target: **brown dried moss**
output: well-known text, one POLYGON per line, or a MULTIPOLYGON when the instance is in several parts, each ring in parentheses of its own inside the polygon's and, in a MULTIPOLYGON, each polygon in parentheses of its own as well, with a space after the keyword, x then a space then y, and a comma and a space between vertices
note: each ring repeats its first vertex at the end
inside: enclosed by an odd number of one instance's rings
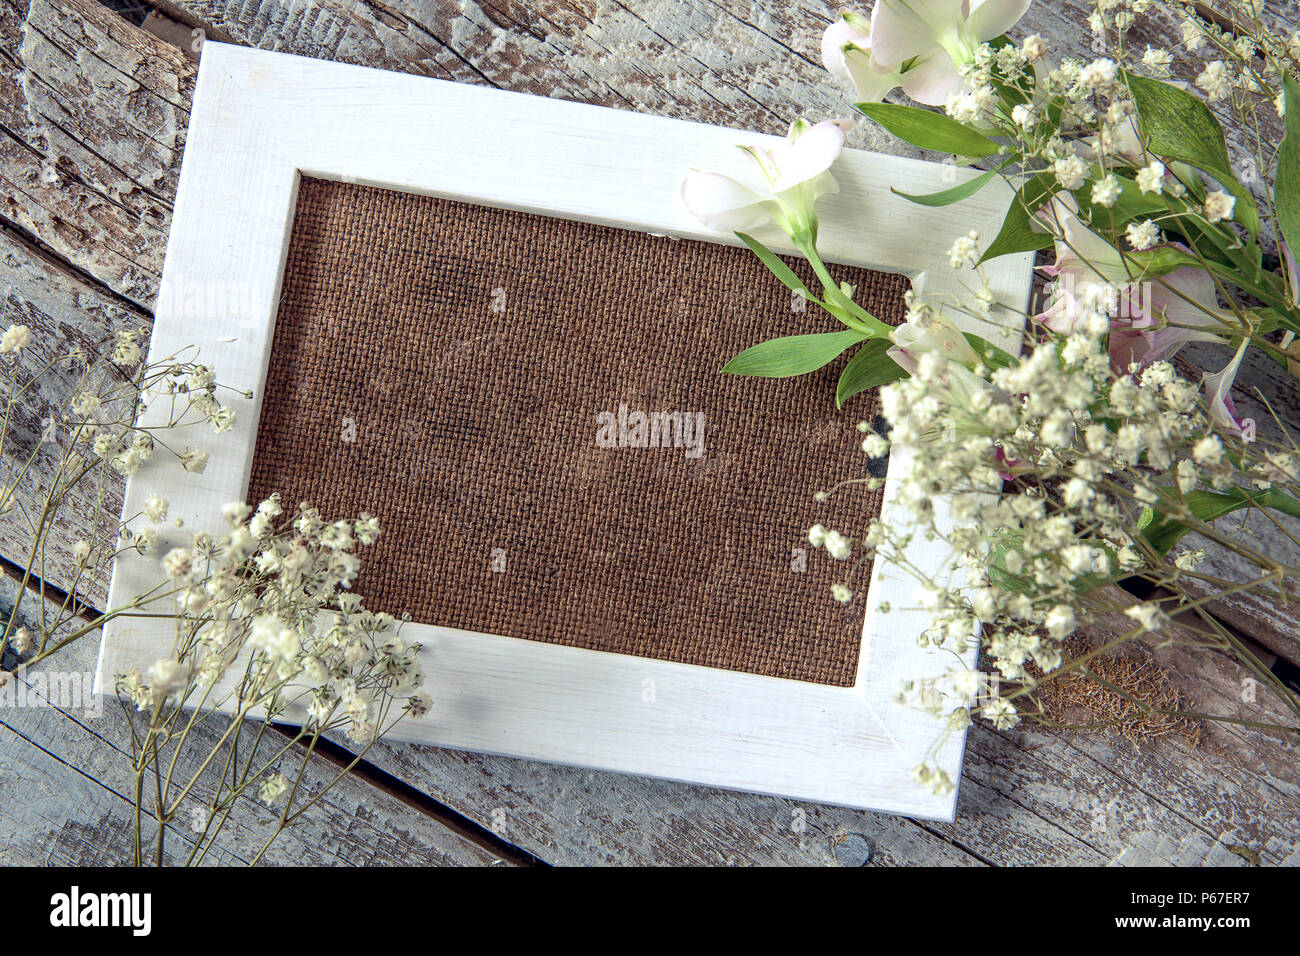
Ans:
MULTIPOLYGON (((1170 713, 1192 709, 1190 700, 1175 684, 1168 671, 1147 657, 1136 652, 1132 654, 1103 655, 1088 660, 1088 673, 1069 672, 1050 677, 1040 687, 1038 694, 1045 718, 1051 722, 1083 727, 1104 725, 1134 744, 1172 736, 1182 737, 1193 746, 1199 745, 1203 731, 1198 720, 1170 713)), ((1066 642, 1067 659, 1087 653, 1087 647, 1066 642)))

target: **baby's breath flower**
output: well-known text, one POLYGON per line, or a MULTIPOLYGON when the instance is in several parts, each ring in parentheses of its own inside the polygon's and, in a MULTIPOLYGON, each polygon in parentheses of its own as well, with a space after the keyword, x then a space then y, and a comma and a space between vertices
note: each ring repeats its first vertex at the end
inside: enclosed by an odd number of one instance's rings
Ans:
POLYGON ((0 354, 7 354, 21 351, 29 346, 32 338, 29 327, 12 323, 0 337, 0 354))
POLYGON ((1109 58, 1099 58, 1086 66, 1080 73, 1079 82, 1090 89, 1097 90, 1107 90, 1114 85, 1117 74, 1117 64, 1109 58))
POLYGON ((27 654, 35 645, 33 637, 29 629, 24 626, 19 628, 11 635, 9 645, 14 652, 19 655, 27 654))
POLYGON ((1049 611, 1044 620, 1044 626, 1050 635, 1059 640, 1069 635, 1077 627, 1077 620, 1073 609, 1067 604, 1058 604, 1049 611))
POLYGON ((1224 456, 1224 449, 1221 440, 1215 435, 1206 435, 1193 446, 1192 452, 1195 462, 1200 465, 1213 467, 1221 463, 1224 456))
POLYGON ((1217 223, 1224 220, 1232 219, 1236 202, 1236 198, 1222 191, 1215 191, 1207 194, 1204 206, 1204 214, 1209 223, 1217 223))
POLYGON ((229 526, 233 528, 239 526, 247 519, 251 509, 247 503, 240 501, 230 502, 222 506, 222 511, 223 517, 229 526))
POLYGON ((259 798, 269 807, 274 807, 279 804, 291 785, 287 777, 283 773, 273 772, 263 778, 259 786, 259 798))
POLYGON ((965 236, 958 238, 953 244, 949 253, 950 264, 954 269, 973 268, 978 264, 979 257, 978 242, 981 234, 977 231, 972 230, 965 236))
POLYGON ((1131 606, 1123 611, 1127 616, 1138 622, 1145 631, 1152 631, 1157 629, 1158 624, 1162 617, 1162 613, 1158 605, 1153 602, 1147 602, 1131 606))
POLYGON ((206 468, 210 456, 207 452, 193 446, 188 446, 180 459, 183 468, 187 471, 200 475, 206 468))
POLYGON ((138 553, 142 555, 149 555, 156 549, 158 541, 158 533, 156 529, 152 528, 147 528, 140 531, 136 536, 133 546, 138 553))
POLYGON ((140 360, 143 353, 139 342, 140 332, 133 330, 118 330, 115 335, 112 357, 113 363, 124 368, 137 364, 140 360))
POLYGON ((864 439, 861 446, 863 452, 869 457, 875 459, 882 458, 888 453, 889 443, 883 436, 873 433, 864 439))
POLYGON ((1194 53, 1200 50, 1205 44, 1204 27, 1193 19, 1185 19, 1180 26, 1180 31, 1185 48, 1190 52, 1194 53))
POLYGON ((165 555, 162 561, 162 565, 168 577, 174 580, 184 578, 191 573, 193 556, 189 550, 182 548, 174 548, 165 555))
POLYGON ((1081 187, 1086 180, 1088 172, 1088 167, 1076 154, 1056 160, 1054 164, 1054 172, 1057 179, 1064 188, 1072 191, 1081 187))
POLYGON ((981 711, 982 715, 993 723, 994 727, 1000 730, 1011 729, 1018 723, 1020 718, 1014 706, 1004 698, 997 697, 985 704, 981 711))
POLYGON ((826 534, 825 541, 825 547, 828 554, 836 560, 846 560, 851 556, 852 548, 850 539, 837 531, 831 531, 826 534))
POLYGON ((366 513, 362 512, 354 527, 355 533, 359 542, 364 545, 371 545, 377 540, 381 532, 380 525, 378 519, 366 513))
POLYGON ((1144 251, 1150 249, 1159 244, 1161 237, 1160 231, 1154 221, 1149 219, 1139 223, 1130 223, 1126 231, 1126 237, 1133 248, 1138 251, 1144 251))
POLYGON ((1196 84, 1207 93, 1208 100, 1213 103, 1231 96, 1232 84, 1225 64, 1220 60, 1216 60, 1207 64, 1196 80, 1196 84))
POLYGON ((228 431, 234 424, 236 420, 236 413, 232 409, 223 406, 218 408, 209 416, 210 422, 213 432, 219 434, 228 431))
POLYGON ((1091 194, 1092 203, 1108 208, 1113 207, 1121 194, 1121 184, 1117 176, 1109 174, 1094 184, 1091 194))
POLYGON ((1021 47, 1026 59, 1031 63, 1037 62, 1042 59, 1046 55, 1048 48, 1046 41, 1039 34, 1035 33, 1028 36, 1022 41, 1021 47))
POLYGON ((168 501, 153 493, 147 500, 143 509, 144 513, 150 522, 157 524, 164 522, 167 517, 168 509, 169 505, 168 501))
POLYGON ((1168 76, 1173 59, 1172 55, 1168 50, 1161 48, 1153 48, 1148 45, 1142 59, 1143 64, 1155 75, 1159 77, 1168 76))
POLYGON ((189 667, 178 661, 164 657, 151 665, 145 676, 147 686, 154 699, 160 702, 179 694, 188 685, 191 675, 189 667))
POLYGON ((1163 190, 1164 178, 1166 170, 1164 164, 1158 160, 1153 160, 1149 165, 1138 172, 1136 179, 1138 186, 1143 193, 1151 193, 1160 194, 1163 190))

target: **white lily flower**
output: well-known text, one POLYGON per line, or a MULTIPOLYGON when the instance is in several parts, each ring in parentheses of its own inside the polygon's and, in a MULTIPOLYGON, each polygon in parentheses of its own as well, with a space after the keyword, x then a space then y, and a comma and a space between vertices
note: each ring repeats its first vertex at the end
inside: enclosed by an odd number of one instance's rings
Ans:
POLYGON ((843 12, 822 35, 822 59, 827 70, 837 79, 854 83, 857 102, 880 102, 890 92, 904 82, 903 74, 895 70, 881 71, 873 64, 871 46, 871 22, 857 13, 843 12))
POLYGON ((814 204, 822 196, 838 192, 838 185, 829 170, 843 148, 847 121, 828 120, 812 125, 799 119, 791 127, 787 138, 770 149, 756 146, 740 146, 753 161, 752 174, 747 183, 716 172, 691 170, 682 184, 682 201, 694 217, 709 228, 724 232, 747 231, 773 221, 797 242, 815 240, 817 226, 814 204))
POLYGON ((1033 0, 877 0, 872 16, 871 51, 877 72, 902 70, 904 90, 915 100, 930 105, 943 105, 950 95, 967 89, 960 70, 973 62, 979 44, 1002 35, 1024 15, 1033 0))

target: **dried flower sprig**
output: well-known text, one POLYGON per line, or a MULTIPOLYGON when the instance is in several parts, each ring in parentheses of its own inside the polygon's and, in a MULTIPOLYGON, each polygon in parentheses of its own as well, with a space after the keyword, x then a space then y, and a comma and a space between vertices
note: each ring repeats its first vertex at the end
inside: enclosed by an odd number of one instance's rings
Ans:
POLYGON ((252 508, 240 502, 226 506, 227 530, 219 536, 197 531, 188 546, 159 555, 158 584, 119 606, 97 611, 85 593, 119 553, 155 554, 171 506, 157 494, 149 497, 140 513, 117 519, 109 474, 130 476, 161 451, 187 472, 202 473, 209 454, 193 442, 196 430, 227 431, 236 420, 211 367, 177 356, 147 363, 144 356, 145 331, 119 331, 94 358, 80 350, 44 359, 28 327, 12 324, 0 337, 0 373, 7 388, 0 454, 20 440, 10 418, 45 376, 71 369, 75 381, 38 442, 21 460, 4 455, 9 470, 0 497, 0 512, 21 518, 31 544, 22 585, 0 639, 7 666, 29 670, 118 617, 172 618, 176 634, 170 655, 116 678, 115 689, 128 720, 136 815, 133 862, 147 862, 147 828, 156 827, 151 860, 164 863, 167 829, 183 812, 200 821, 186 847, 186 863, 203 862, 233 815, 256 799, 279 810, 271 831, 250 862, 261 860, 276 838, 332 789, 400 719, 423 717, 431 708, 417 661, 419 646, 402 640, 399 620, 364 609, 361 597, 349 591, 361 565, 357 549, 373 544, 381 531, 374 517, 329 522, 307 504, 286 515, 275 496, 252 508), (344 734, 356 753, 336 776, 307 792, 306 771, 324 736, 344 734), (66 595, 58 606, 45 596, 46 558, 70 526, 83 535, 70 548, 74 567, 57 569, 66 580, 66 595), (143 427, 138 413, 150 406, 166 409, 161 426, 143 427), (82 508, 87 486, 93 495, 90 514, 82 508), (292 733, 275 729, 281 721, 299 725, 292 733), (34 600, 40 605, 36 615, 21 613, 34 600))
POLYGON ((343 776, 308 796, 300 791, 308 762, 323 736, 341 732, 358 748, 348 770, 403 717, 423 717, 430 708, 417 658, 420 647, 400 638, 400 624, 391 615, 366 611, 359 596, 348 591, 360 567, 355 549, 372 544, 380 534, 377 521, 366 514, 353 521, 326 522, 314 509, 303 504, 295 515, 284 515, 277 496, 252 509, 238 502, 225 509, 230 530, 220 538, 197 534, 192 547, 171 549, 160 561, 169 582, 166 595, 177 607, 174 652, 142 672, 136 669, 117 678, 117 695, 133 704, 133 761, 138 793, 151 781, 153 816, 158 828, 155 852, 160 860, 167 823, 176 816, 214 762, 223 764, 215 788, 203 797, 206 825, 189 853, 191 861, 201 862, 229 815, 251 791, 281 810, 276 826, 252 862, 259 860, 279 832, 291 825, 343 776), (215 720, 224 725, 218 740, 192 773, 177 774, 178 760, 200 715, 210 732, 215 720), (265 730, 277 721, 292 721, 301 727, 289 738, 267 737, 265 730), (298 764, 292 779, 283 775, 285 763, 298 764))

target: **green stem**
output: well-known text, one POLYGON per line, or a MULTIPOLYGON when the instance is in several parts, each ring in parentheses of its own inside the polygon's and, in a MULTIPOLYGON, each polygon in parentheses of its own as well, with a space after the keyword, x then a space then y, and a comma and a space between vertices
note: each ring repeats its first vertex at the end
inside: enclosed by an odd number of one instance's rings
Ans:
POLYGON ((844 293, 832 276, 821 258, 811 237, 793 237, 795 246, 805 257, 825 290, 827 301, 831 304, 846 312, 856 320, 855 328, 872 338, 888 338, 893 331, 892 327, 876 318, 856 303, 844 293))

